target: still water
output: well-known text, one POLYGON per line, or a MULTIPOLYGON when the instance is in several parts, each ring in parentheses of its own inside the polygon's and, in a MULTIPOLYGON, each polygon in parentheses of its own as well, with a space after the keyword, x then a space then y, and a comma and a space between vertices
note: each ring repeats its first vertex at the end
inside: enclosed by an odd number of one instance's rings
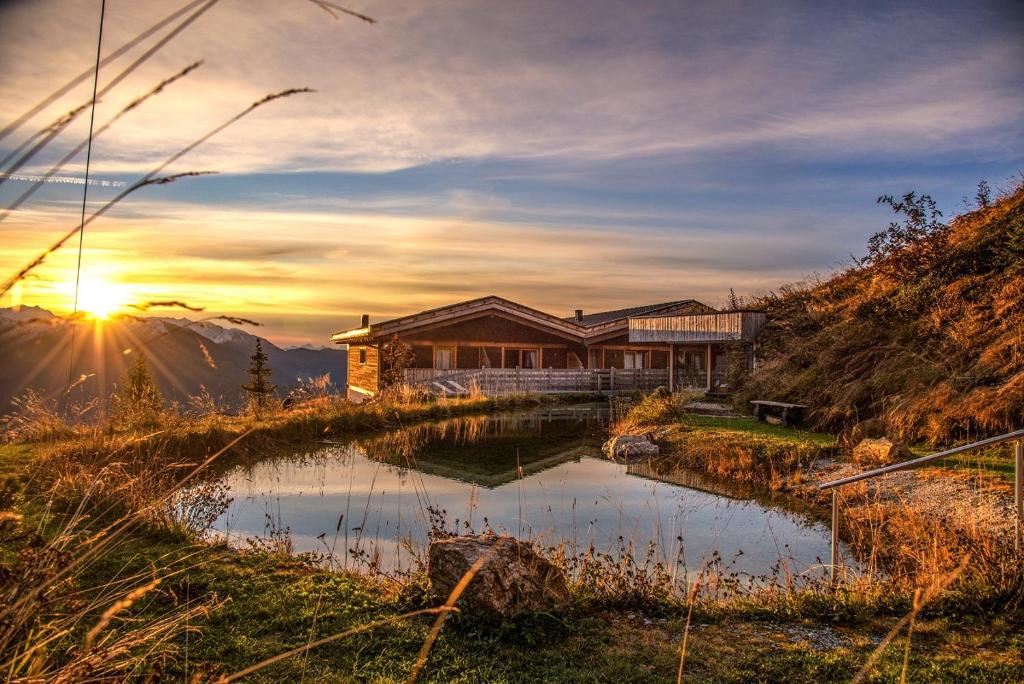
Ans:
POLYGON ((373 565, 385 571, 409 569, 422 551, 432 526, 460 532, 494 530, 580 555, 591 549, 618 557, 629 544, 640 559, 653 547, 653 556, 681 574, 695 575, 703 563, 720 559, 722 571, 752 577, 788 573, 821 576, 820 560, 828 558, 829 533, 825 526, 710 483, 694 473, 657 462, 628 465, 609 461, 599 449, 606 432, 606 407, 586 405, 503 415, 452 419, 330 444, 232 469, 223 477, 233 501, 213 527, 235 545, 246 546, 248 539, 289 534, 296 552, 318 552, 337 568, 373 565))

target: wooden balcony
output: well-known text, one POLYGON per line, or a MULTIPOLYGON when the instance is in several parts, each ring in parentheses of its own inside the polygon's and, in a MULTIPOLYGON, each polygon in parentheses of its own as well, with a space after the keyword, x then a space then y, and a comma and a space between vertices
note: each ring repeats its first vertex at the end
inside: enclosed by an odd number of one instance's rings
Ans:
POLYGON ((725 342, 732 341, 753 341, 767 320, 764 312, 738 311, 709 314, 629 317, 629 342, 634 343, 666 343, 675 344, 725 342))

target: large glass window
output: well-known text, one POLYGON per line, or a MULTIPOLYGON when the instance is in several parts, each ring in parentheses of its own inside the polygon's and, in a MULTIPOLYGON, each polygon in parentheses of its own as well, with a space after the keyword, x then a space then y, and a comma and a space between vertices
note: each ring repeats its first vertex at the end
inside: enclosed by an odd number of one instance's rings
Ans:
POLYGON ((531 369, 539 368, 539 354, 538 350, 522 350, 521 364, 522 368, 531 369))
POLYGON ((646 352, 642 351, 626 351, 624 354, 624 369, 642 369, 646 367, 646 352))

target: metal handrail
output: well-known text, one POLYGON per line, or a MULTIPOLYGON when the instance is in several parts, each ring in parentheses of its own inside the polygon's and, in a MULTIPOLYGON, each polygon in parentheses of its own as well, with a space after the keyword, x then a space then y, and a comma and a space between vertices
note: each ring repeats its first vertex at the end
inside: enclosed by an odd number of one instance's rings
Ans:
POLYGON ((818 489, 822 491, 843 485, 849 484, 892 472, 913 467, 925 463, 979 448, 1016 440, 1024 438, 1024 429, 981 440, 976 442, 918 458, 864 472, 844 478, 819 485, 818 489))
POLYGON ((819 491, 832 490, 831 568, 832 581, 836 581, 839 562, 839 535, 840 513, 838 487, 879 476, 888 473, 905 469, 961 453, 997 444, 1016 441, 1014 452, 1015 458, 1015 475, 1014 498, 1015 521, 1014 540, 1015 550, 1019 552, 1024 546, 1024 429, 1022 429, 915 459, 875 469, 822 484, 818 487, 819 491))

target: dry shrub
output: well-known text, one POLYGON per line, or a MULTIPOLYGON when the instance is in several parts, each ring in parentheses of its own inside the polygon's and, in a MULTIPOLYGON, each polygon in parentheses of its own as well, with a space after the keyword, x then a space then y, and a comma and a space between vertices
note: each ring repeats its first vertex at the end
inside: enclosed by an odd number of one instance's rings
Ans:
POLYGON ((379 400, 385 402, 390 402, 405 406, 431 402, 437 399, 430 390, 422 386, 413 386, 402 383, 390 385, 378 395, 379 400))
POLYGON ((220 604, 210 595, 184 604, 160 585, 177 570, 171 566, 138 574, 126 572, 98 586, 89 579, 90 568, 101 556, 95 555, 100 546, 114 544, 118 536, 116 529, 108 538, 82 527, 83 516, 72 515, 44 539, 34 527, 10 518, 0 526, 0 542, 11 554, 0 570, 0 665, 9 681, 123 681, 131 677, 158 676, 163 666, 178 657, 178 639, 220 604))
POLYGON ((571 586, 577 600, 605 607, 627 608, 648 611, 662 610, 678 597, 674 575, 658 557, 657 547, 652 543, 639 559, 635 556, 632 544, 620 538, 617 553, 601 553, 592 548, 580 556, 565 556, 563 550, 548 554, 554 563, 562 568, 571 579, 571 586))
POLYGON ((7 442, 35 442, 54 441, 71 437, 75 434, 75 430, 58 410, 55 400, 48 399, 31 388, 12 400, 13 410, 0 419, 0 438, 7 442))
POLYGON ((642 396, 638 402, 630 401, 620 408, 613 402, 613 413, 610 431, 613 435, 637 433, 657 426, 678 422, 686 413, 684 409, 686 405, 701 395, 697 392, 689 393, 685 392, 673 393, 662 391, 656 391, 642 396))
POLYGON ((947 518, 926 514, 899 502, 872 500, 855 496, 843 512, 844 534, 866 572, 879 575, 882 585, 908 594, 955 572, 959 578, 935 609, 967 610, 973 613, 995 611, 1013 613, 1024 607, 1024 575, 1020 572, 1021 554, 1014 549, 1011 535, 994 534, 983 525, 974 524, 969 520, 954 522, 947 518))
POLYGON ((337 388, 332 384, 330 373, 325 373, 321 375, 298 380, 298 384, 288 393, 289 403, 293 405, 311 402, 315 403, 322 402, 338 397, 337 388))

